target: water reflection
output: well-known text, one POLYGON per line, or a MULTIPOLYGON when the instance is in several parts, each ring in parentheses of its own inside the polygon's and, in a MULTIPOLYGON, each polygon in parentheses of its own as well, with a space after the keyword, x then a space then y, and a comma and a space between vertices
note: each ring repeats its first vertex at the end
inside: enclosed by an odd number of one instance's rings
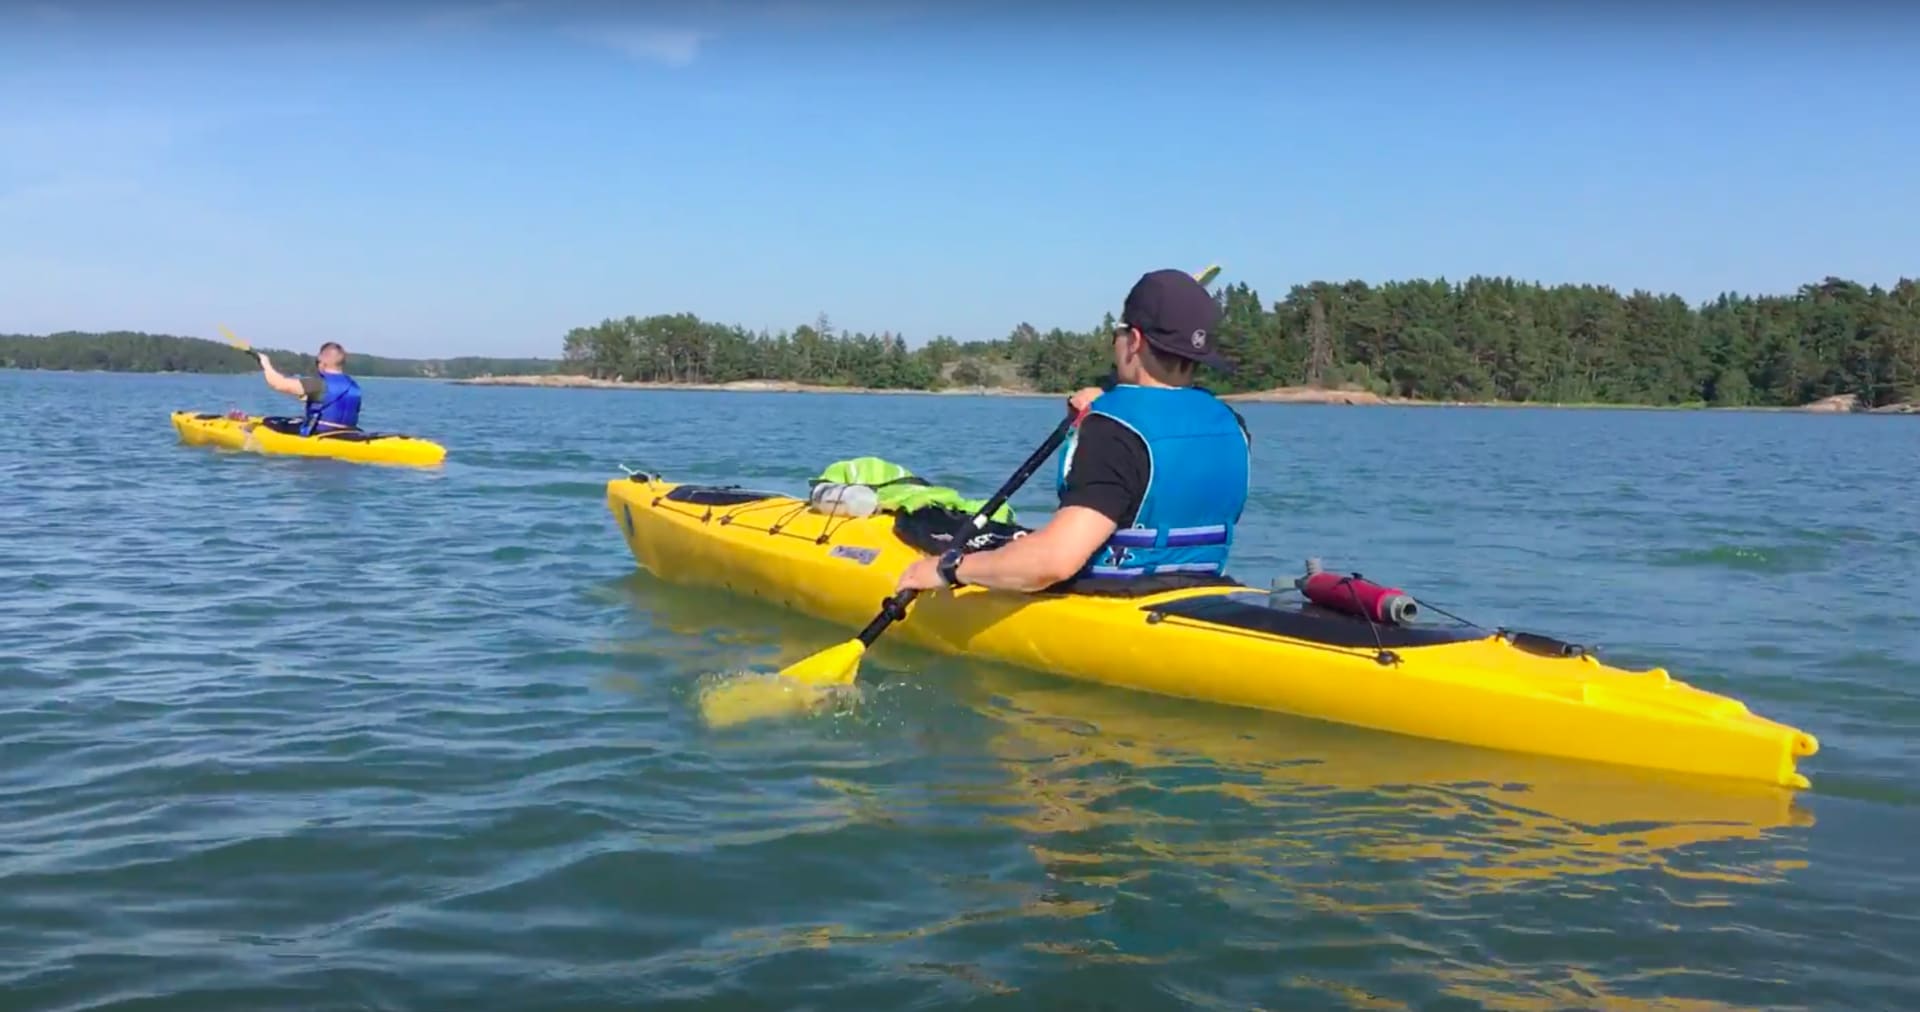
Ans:
POLYGON ((1053 684, 987 665, 976 665, 977 708, 996 722, 991 744, 1031 808, 1012 823, 1062 851, 1055 859, 1113 861, 1115 839, 1103 839, 1098 855, 1067 845, 1090 831, 1139 830, 1131 845, 1152 860, 1236 863, 1266 870, 1303 867, 1336 853, 1349 860, 1432 864, 1452 890, 1500 890, 1511 883, 1652 868, 1683 878, 1717 877, 1747 883, 1775 881, 1800 863, 1775 857, 1718 861, 1680 860, 1676 853, 1701 843, 1764 839, 1770 831, 1813 822, 1786 791, 1528 757, 1350 729, 1276 714, 1254 713, 1070 684, 1053 684), (1181 839, 1181 830, 1222 825, 1224 812, 1233 824, 1269 823, 1274 832, 1223 839, 1181 839))
POLYGON ((1261 987, 1314 992, 1345 1007, 1420 1007, 1441 999, 1495 1008, 1635 1007, 1634 995, 1676 997, 1765 985, 1725 978, 1710 940, 1739 905, 1762 902, 1803 865, 1804 828, 1813 822, 1790 792, 1500 753, 1045 679, 988 665, 968 665, 969 706, 992 722, 987 747, 1007 772, 1004 789, 974 799, 1022 834, 1053 890, 1104 903, 1082 938, 1047 951, 1080 964, 1143 956, 1257 978, 1261 987), (1134 908, 1140 917, 1171 916, 1195 935, 1173 940, 1125 927, 1134 908))
MULTIPOLYGON (((1370 732, 1275 714, 1156 697, 883 645, 864 670, 927 690, 901 694, 864 688, 853 712, 819 722, 843 732, 847 719, 914 735, 911 750, 939 761, 920 781, 820 776, 815 783, 844 797, 861 822, 899 830, 897 847, 932 847, 915 832, 959 817, 1003 828, 1016 868, 954 894, 914 924, 883 929, 841 922, 750 929, 735 940, 761 953, 841 944, 909 948, 997 923, 1002 943, 1041 965, 1098 964, 1115 973, 1199 972, 1223 982, 1255 980, 1252 993, 1278 988, 1307 1002, 1402 1008, 1444 999, 1497 1007, 1630 1006, 1630 996, 1725 992, 1732 986, 1679 939, 1710 938, 1729 908, 1776 889, 1802 867, 1809 814, 1787 790, 1506 753, 1370 732)), ((845 634, 808 618, 724 593, 672 587, 640 573, 615 585, 683 673, 716 666, 773 670, 845 634)), ((1000 957, 1002 984, 1030 975, 1000 957)))
MULTIPOLYGON (((1365 731, 1309 720, 1074 683, 991 664, 940 658, 905 649, 888 657, 883 640, 875 657, 956 675, 941 682, 985 724, 981 743, 1006 770, 1020 814, 1004 817, 1007 824, 1038 837, 1037 848, 1060 847, 1082 832, 1140 829, 1136 846, 1153 859, 1282 867, 1312 862, 1320 851, 1377 861, 1445 864, 1454 889, 1500 889, 1505 883, 1653 868, 1671 876, 1769 882, 1800 865, 1762 847, 1769 858, 1715 862, 1676 856, 1690 846, 1715 841, 1761 841, 1773 830, 1811 825, 1813 817, 1785 790, 1487 750, 1365 731), (1219 824, 1270 824, 1275 833, 1238 840, 1181 839, 1180 829, 1219 824)), ((773 671, 837 636, 829 627, 793 613, 721 592, 667 585, 642 572, 608 585, 669 636, 650 638, 634 651, 671 658, 681 670, 725 657, 727 666, 773 671)), ((997 807, 1008 798, 981 798, 997 807)))

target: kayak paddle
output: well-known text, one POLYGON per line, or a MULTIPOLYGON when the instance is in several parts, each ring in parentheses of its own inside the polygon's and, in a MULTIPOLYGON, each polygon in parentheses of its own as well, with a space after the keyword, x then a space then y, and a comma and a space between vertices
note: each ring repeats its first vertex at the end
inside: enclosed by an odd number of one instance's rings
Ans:
MULTIPOLYGON (((815 685, 848 684, 856 678, 860 660, 867 648, 894 622, 906 618, 906 606, 920 593, 913 590, 902 590, 888 598, 875 618, 853 639, 810 656, 782 670, 780 677, 815 685)), ((959 543, 969 531, 983 529, 988 521, 1049 457, 1081 417, 1074 414, 1063 420, 1013 474, 954 536, 959 543)))
POLYGON ((222 333, 230 343, 240 350, 251 353, 253 350, 249 343, 235 336, 224 324, 220 324, 219 328, 222 333))

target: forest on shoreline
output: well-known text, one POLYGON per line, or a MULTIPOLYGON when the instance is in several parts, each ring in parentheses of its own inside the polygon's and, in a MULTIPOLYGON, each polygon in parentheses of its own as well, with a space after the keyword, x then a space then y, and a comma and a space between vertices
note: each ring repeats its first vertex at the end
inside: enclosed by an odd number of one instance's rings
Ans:
MULTIPOLYGON (((1695 308, 1679 297, 1590 285, 1547 285, 1476 276, 1463 282, 1420 280, 1373 285, 1357 281, 1297 285, 1270 304, 1244 282, 1220 288, 1222 347, 1240 366, 1233 375, 1204 374, 1201 383, 1222 394, 1292 389, 1348 390, 1385 398, 1422 401, 1746 407, 1792 407, 1848 395, 1870 408, 1920 400, 1920 280, 1902 279, 1889 289, 1831 277, 1784 295, 1725 295, 1695 308)), ((1084 332, 1019 324, 1004 338, 963 342, 942 335, 911 349, 902 334, 837 331, 825 315, 788 331, 756 331, 678 313, 604 320, 566 333, 560 358, 385 359, 350 352, 349 370, 358 375, 462 379, 569 374, 606 382, 675 385, 775 384, 883 390, 995 389, 1012 392, 1062 392, 1097 381, 1109 371, 1112 313, 1084 332)), ((127 332, 68 333, 40 337, 0 335, 0 368, 161 372, 242 373, 258 368, 252 357, 218 341, 127 332)), ((310 368, 308 355, 269 351, 284 372, 310 368)))
MULTIPOLYGON (((1648 405, 1793 406, 1850 394, 1870 408, 1920 399, 1920 281, 1903 278, 1890 289, 1830 277, 1785 296, 1725 295, 1696 308, 1677 296, 1586 285, 1549 286, 1477 276, 1459 284, 1436 280, 1299 284, 1271 305, 1243 282, 1220 290, 1222 349, 1239 367, 1231 376, 1206 375, 1202 384, 1222 394, 1286 388, 1350 389, 1384 397, 1422 401, 1648 405)), ((881 389, 987 388, 1059 392, 1095 382, 1109 370, 1113 314, 1086 331, 1039 330, 1023 322, 1003 339, 962 343, 943 336, 911 349, 900 334, 836 332, 825 316, 787 332, 756 332, 679 313, 605 320, 567 333, 561 371, 606 380, 670 384, 720 384, 759 381, 881 389)))
MULTIPOLYGON (((138 332, 119 331, 102 333, 64 332, 44 336, 0 334, 0 368, 151 373, 239 374, 260 370, 256 356, 221 341, 138 332)), ((561 363, 554 359, 464 356, 445 359, 392 358, 354 353, 349 344, 349 371, 359 376, 457 379, 507 373, 537 374, 554 371, 561 363)), ((278 369, 290 374, 312 370, 312 354, 264 348, 278 369)))

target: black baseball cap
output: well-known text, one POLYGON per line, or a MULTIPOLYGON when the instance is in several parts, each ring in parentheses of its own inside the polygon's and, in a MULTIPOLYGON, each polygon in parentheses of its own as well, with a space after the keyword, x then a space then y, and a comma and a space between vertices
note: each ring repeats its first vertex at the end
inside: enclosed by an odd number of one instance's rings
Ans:
POLYGON ((1139 329, 1146 341, 1159 351, 1230 373, 1234 365, 1217 353, 1215 329, 1221 315, 1213 296, 1191 275, 1179 269, 1163 269, 1144 274, 1127 294, 1121 320, 1125 325, 1139 329))

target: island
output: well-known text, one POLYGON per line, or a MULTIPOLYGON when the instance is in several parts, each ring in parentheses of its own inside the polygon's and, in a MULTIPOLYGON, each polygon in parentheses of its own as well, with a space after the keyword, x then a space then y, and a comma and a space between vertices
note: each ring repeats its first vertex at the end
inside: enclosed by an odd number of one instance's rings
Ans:
MULTIPOLYGON (((1828 413, 1913 412, 1920 397, 1920 280, 1902 279, 1890 289, 1830 277, 1786 295, 1725 294, 1697 307, 1676 296, 1587 285, 1557 286, 1478 276, 1456 283, 1440 279, 1370 285, 1362 281, 1297 285, 1271 304, 1243 282, 1220 289, 1222 350, 1239 365, 1233 375, 1204 375, 1202 384, 1233 400, 1296 403, 1603 406, 1612 407, 1786 409, 1828 413)), ((773 334, 676 313, 603 320, 565 335, 560 367, 537 374, 473 377, 465 383, 618 389, 686 389, 1054 395, 1097 382, 1108 370, 1112 314, 1084 332, 1019 324, 1003 339, 961 342, 944 335, 912 348, 900 334, 836 331, 827 317, 773 334)))

